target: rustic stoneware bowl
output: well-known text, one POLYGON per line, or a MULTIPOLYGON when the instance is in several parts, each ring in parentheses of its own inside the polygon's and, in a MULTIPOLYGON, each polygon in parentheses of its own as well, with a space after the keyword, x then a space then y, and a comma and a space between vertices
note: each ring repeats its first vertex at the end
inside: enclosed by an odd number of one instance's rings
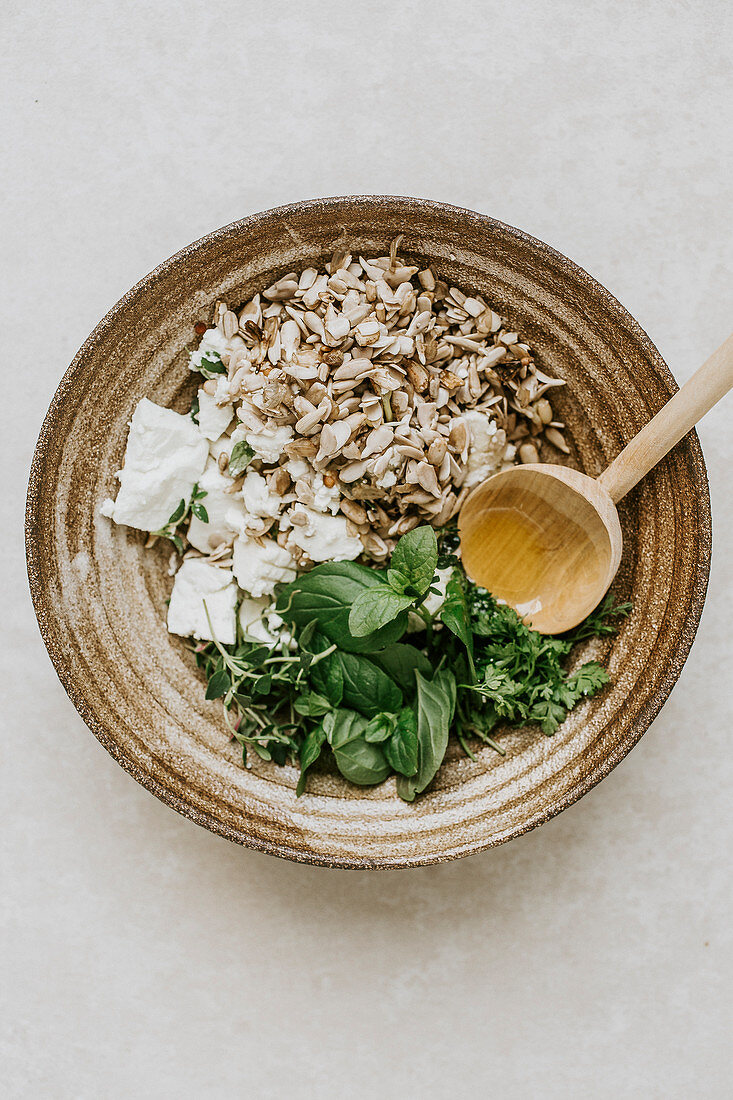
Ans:
POLYGON ((542 369, 569 381, 556 400, 573 446, 570 463, 595 476, 676 390, 672 376, 646 334, 611 295, 573 262, 523 232, 467 210, 404 197, 356 197, 299 203, 245 218, 192 244, 144 278, 107 314, 84 344, 64 377, 45 419, 32 466, 27 507, 27 544, 30 585, 40 628, 59 677, 82 717, 114 758, 151 792, 191 820, 233 841, 299 861, 353 868, 402 867, 433 863, 486 849, 543 823, 582 796, 620 761, 643 734, 669 695, 691 647, 703 605, 712 548, 707 478, 698 439, 692 433, 620 505, 626 549, 614 590, 635 605, 616 638, 588 643, 587 654, 608 664, 612 686, 574 710, 552 739, 533 729, 504 735, 505 758, 478 747, 475 762, 452 749, 431 790, 410 806, 397 797, 393 778, 372 789, 359 789, 326 772, 312 776, 306 796, 295 799, 296 770, 267 764, 252 754, 252 770, 244 770, 238 750, 228 739, 219 703, 207 701, 190 653, 165 627, 169 546, 144 551, 144 535, 100 518, 99 503, 116 488, 129 419, 140 397, 186 410, 195 384, 185 364, 195 322, 209 319, 216 298, 237 304, 287 271, 323 261, 342 243, 362 254, 383 254, 394 235, 403 233, 403 253, 459 287, 480 292, 529 339, 542 369))

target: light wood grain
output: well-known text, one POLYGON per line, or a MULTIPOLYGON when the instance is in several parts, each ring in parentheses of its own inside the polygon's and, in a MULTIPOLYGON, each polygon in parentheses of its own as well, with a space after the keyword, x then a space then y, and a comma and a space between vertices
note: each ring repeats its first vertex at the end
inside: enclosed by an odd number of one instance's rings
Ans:
POLYGON ((634 438, 600 476, 598 480, 615 502, 620 500, 656 465, 733 386, 733 335, 731 335, 706 361, 688 381, 634 438))
POLYGON ((731 335, 596 479, 566 467, 544 464, 527 464, 495 475, 468 495, 459 518, 462 557, 468 576, 515 609, 535 629, 548 634, 563 633, 580 623, 605 595, 618 569, 624 545, 616 505, 692 428, 733 386, 733 339, 731 335))

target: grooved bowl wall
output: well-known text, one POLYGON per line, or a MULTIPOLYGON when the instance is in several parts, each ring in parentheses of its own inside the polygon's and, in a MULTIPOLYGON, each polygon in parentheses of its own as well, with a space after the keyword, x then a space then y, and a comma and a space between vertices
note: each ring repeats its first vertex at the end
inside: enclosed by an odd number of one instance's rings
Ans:
POLYGON ((427 201, 386 197, 361 197, 300 203, 243 219, 191 245, 141 281, 106 316, 79 351, 56 394, 40 434, 30 478, 26 526, 30 585, 41 631, 61 681, 87 724, 112 755, 142 784, 185 816, 232 840, 292 859, 343 867, 403 867, 440 861, 484 849, 528 830, 569 805, 612 769, 642 735, 670 692, 692 644, 704 601, 711 549, 709 498, 704 464, 696 435, 692 434, 621 504, 625 549, 614 591, 634 601, 634 610, 614 639, 587 643, 585 657, 604 660, 614 681, 606 691, 575 709, 552 739, 530 729, 505 737, 506 758, 484 747, 474 762, 451 749, 432 790, 409 806, 397 798, 393 778, 373 789, 357 789, 333 774, 313 775, 306 796, 295 799, 296 770, 253 759, 251 770, 243 769, 239 752, 229 741, 219 702, 208 703, 191 655, 165 627, 169 549, 142 550, 145 536, 99 517, 99 506, 116 488, 129 419, 141 396, 184 411, 196 386, 185 364, 195 321, 208 320, 216 297, 239 303, 286 271, 325 261, 337 246, 347 244, 363 254, 382 254, 395 234, 404 233, 401 251, 459 287, 481 292, 530 341, 541 369, 568 379, 568 386, 553 398, 572 442, 571 464, 595 476, 676 389, 673 379, 648 337, 610 294, 574 264, 537 240, 482 215, 427 201))

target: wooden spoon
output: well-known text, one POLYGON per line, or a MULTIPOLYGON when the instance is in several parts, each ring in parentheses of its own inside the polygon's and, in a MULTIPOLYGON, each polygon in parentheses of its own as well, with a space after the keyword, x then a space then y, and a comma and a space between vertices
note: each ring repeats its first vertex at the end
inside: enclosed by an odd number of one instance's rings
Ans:
POLYGON ((548 634, 561 633, 579 624, 601 600, 617 572, 622 552, 622 535, 616 505, 733 386, 733 334, 633 439, 597 479, 562 465, 534 464, 515 466, 493 476, 470 492, 458 517, 462 560, 468 576, 515 609, 535 629, 548 634))

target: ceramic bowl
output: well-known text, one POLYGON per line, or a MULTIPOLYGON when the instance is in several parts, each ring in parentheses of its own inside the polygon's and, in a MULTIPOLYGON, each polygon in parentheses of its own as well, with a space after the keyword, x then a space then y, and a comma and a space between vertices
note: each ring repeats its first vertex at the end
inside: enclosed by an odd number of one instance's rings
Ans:
POLYGON ((403 234, 402 252, 450 283, 482 294, 530 341, 540 368, 569 382, 554 399, 572 445, 569 463, 595 476, 677 389, 671 374, 647 335, 617 301, 586 272, 542 242, 481 214, 429 201, 394 197, 351 197, 303 202, 254 215, 208 235, 156 268, 120 300, 86 340, 62 380, 41 430, 30 477, 26 530, 30 586, 42 635, 61 681, 87 725, 119 763, 151 792, 192 821, 236 842, 297 861, 352 868, 406 867, 443 861, 491 847, 543 823, 582 796, 627 754, 665 702, 689 653, 704 602, 711 550, 710 507, 705 467, 697 437, 693 432, 621 503, 620 513, 626 547, 614 591, 635 603, 633 612, 613 639, 590 642, 587 654, 605 662, 613 680, 604 692, 574 709, 552 739, 531 728, 505 735, 506 757, 480 747, 475 762, 452 748, 431 789, 412 805, 398 799, 393 778, 372 789, 355 788, 328 771, 312 776, 306 796, 296 800, 297 770, 253 759, 248 771, 227 735, 219 702, 205 702, 201 679, 183 642, 165 630, 169 545, 144 551, 145 535, 100 518, 100 503, 115 490, 131 413, 142 396, 184 411, 196 386, 186 364, 196 321, 208 321, 218 296, 238 304, 285 272, 325 261, 339 244, 364 255, 383 254, 394 235, 403 234))

